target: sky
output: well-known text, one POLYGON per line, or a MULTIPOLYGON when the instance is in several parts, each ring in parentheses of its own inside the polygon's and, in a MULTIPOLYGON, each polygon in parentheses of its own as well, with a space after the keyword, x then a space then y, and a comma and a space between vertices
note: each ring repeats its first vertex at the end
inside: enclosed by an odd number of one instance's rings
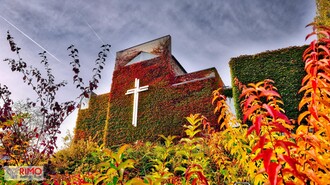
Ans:
MULTIPOLYGON (((0 84, 6 84, 12 92, 12 98, 17 101, 35 96, 30 88, 22 82, 21 74, 12 73, 6 62, 1 62, 6 58, 18 59, 10 50, 6 35, 8 29, 18 46, 22 48, 20 56, 29 64, 40 68, 40 59, 37 54, 46 50, 50 64, 58 81, 66 80, 70 84, 59 93, 58 98, 64 101, 77 96, 79 92, 74 90, 72 83, 72 73, 67 48, 73 43, 78 50, 82 67, 81 72, 86 80, 90 78, 92 68, 100 48, 104 43, 112 45, 100 86, 96 93, 109 93, 116 52, 166 35, 172 35, 172 53, 188 73, 212 67, 217 69, 226 86, 231 86, 230 73, 228 63, 231 57, 255 54, 268 50, 272 50, 292 46, 299 46, 310 43, 305 41, 305 37, 312 29, 304 27, 313 21, 316 9, 314 0, 172 0, 155 0, 151 1, 143 0, 51 0, 47 1, 39 0, 20 1, 16 0, 0 0, 0 84)), ((71 130, 75 127, 76 111, 61 125, 62 137, 67 129, 71 130)))

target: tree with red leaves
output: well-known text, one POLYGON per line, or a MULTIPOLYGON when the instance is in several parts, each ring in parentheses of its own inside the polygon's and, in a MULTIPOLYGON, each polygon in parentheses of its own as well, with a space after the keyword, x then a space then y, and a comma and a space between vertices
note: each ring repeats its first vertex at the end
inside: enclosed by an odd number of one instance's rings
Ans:
POLYGON ((18 59, 5 59, 12 71, 21 73, 23 76, 23 82, 30 86, 37 96, 35 100, 28 99, 26 106, 39 112, 41 117, 41 123, 36 125, 32 126, 28 119, 31 114, 23 113, 16 113, 13 109, 13 102, 10 97, 11 93, 7 86, 0 84, 0 100, 2 104, 0 104, 0 134, 1 152, 10 157, 13 163, 17 165, 22 164, 33 165, 37 164, 41 159, 48 158, 52 155, 56 146, 57 134, 60 133, 59 128, 64 121, 74 110, 80 106, 81 99, 89 96, 90 93, 98 87, 99 80, 101 79, 101 72, 104 67, 108 51, 109 53, 111 45, 103 45, 96 60, 92 78, 86 86, 83 82, 83 78, 80 77, 80 63, 77 49, 72 44, 68 49, 70 53, 69 55, 73 60, 71 63, 73 74, 73 81, 76 86, 82 93, 72 100, 64 102, 57 101, 56 94, 62 88, 68 84, 64 81, 56 84, 55 77, 52 73, 52 70, 48 62, 46 52, 39 53, 46 75, 42 75, 42 73, 38 68, 28 67, 27 63, 20 57, 20 49, 14 41, 12 36, 8 32, 7 37, 12 52, 17 53, 18 59))

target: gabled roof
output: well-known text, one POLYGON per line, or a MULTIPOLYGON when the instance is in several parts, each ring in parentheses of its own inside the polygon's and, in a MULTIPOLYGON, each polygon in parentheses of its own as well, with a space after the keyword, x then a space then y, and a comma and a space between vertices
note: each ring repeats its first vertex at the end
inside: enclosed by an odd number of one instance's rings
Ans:
MULTIPOLYGON (((171 42, 171 37, 170 35, 166 35, 166 36, 161 37, 153 40, 130 47, 117 52, 117 55, 126 52, 130 50, 138 50, 145 51, 152 50, 155 45, 157 45, 162 42, 167 41, 171 42)), ((171 44, 170 42, 169 45, 171 44)))
POLYGON ((168 34, 167 36, 162 37, 148 42, 131 47, 117 52, 116 55, 116 59, 115 70, 121 67, 125 66, 141 61, 139 57, 145 58, 146 56, 147 60, 152 58, 160 52, 163 52, 170 55, 171 57, 171 38, 168 34), (142 53, 142 54, 143 55, 139 56, 138 55, 142 53), (150 54, 145 54, 148 53, 150 54), (148 55, 151 54, 153 55, 148 55))

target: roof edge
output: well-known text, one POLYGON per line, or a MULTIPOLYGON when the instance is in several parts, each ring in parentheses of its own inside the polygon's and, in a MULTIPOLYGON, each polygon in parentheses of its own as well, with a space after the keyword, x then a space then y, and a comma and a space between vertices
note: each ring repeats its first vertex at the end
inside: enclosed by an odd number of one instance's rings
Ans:
POLYGON ((130 50, 137 47, 150 43, 155 42, 155 41, 167 38, 171 39, 170 38, 172 37, 169 35, 165 35, 167 36, 163 36, 149 41, 139 44, 133 46, 122 50, 116 52, 116 53, 120 53, 125 51, 130 50))

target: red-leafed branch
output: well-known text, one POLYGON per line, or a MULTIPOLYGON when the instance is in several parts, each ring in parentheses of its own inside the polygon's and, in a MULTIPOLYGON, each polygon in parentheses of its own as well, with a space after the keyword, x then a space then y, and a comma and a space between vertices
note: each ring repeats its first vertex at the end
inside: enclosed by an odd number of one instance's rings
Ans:
POLYGON ((42 118, 41 123, 31 130, 31 128, 24 114, 13 116, 12 101, 9 96, 10 92, 6 86, 0 86, 0 97, 4 103, 0 107, 0 121, 2 128, 2 133, 6 133, 7 136, 11 135, 14 137, 7 137, 6 141, 2 140, 2 144, 11 143, 5 146, 6 152, 9 156, 23 159, 23 161, 17 161, 17 163, 23 163, 31 165, 36 164, 42 157, 46 157, 52 154, 56 146, 57 134, 60 133, 59 128, 61 124, 77 107, 78 109, 81 97, 88 97, 89 93, 96 89, 101 78, 101 72, 104 67, 107 55, 111 45, 103 45, 101 50, 95 63, 95 67, 93 71, 93 75, 87 86, 84 86, 83 79, 79 77, 80 67, 78 56, 78 50, 71 46, 68 48, 72 50, 70 56, 74 59, 71 63, 74 73, 73 81, 82 92, 75 99, 64 102, 59 102, 56 97, 59 90, 68 84, 64 81, 57 83, 56 82, 47 58, 46 52, 39 53, 41 59, 41 63, 44 67, 45 75, 37 68, 28 65, 20 56, 20 49, 14 41, 12 36, 8 32, 7 37, 11 50, 17 54, 18 59, 5 59, 4 61, 8 63, 12 71, 22 73, 23 82, 30 86, 37 96, 35 100, 28 99, 27 104, 30 108, 38 109, 42 118), (10 139, 14 142, 9 143, 10 139))

